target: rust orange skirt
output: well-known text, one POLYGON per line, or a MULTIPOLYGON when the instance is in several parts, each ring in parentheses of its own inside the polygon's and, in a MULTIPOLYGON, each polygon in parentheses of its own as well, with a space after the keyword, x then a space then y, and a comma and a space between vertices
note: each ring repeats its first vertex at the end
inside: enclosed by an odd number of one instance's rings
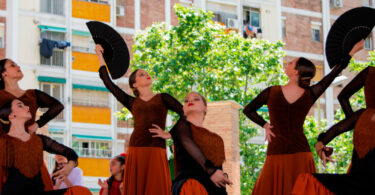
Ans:
POLYGON ((293 195, 334 195, 334 193, 333 193, 328 189, 318 180, 312 175, 310 174, 306 173, 304 174, 300 174, 297 179, 296 181, 293 189, 292 192, 293 195))
POLYGON ((92 194, 88 188, 80 186, 76 186, 68 188, 66 192, 65 191, 64 195, 92 195, 92 194))
POLYGON ((208 193, 203 185, 196 180, 194 179, 188 179, 186 181, 181 188, 180 193, 179 195, 208 195, 208 193))
POLYGON ((166 150, 164 148, 154 147, 132 147, 132 146, 128 148, 126 161, 124 173, 124 191, 123 195, 153 195, 157 194, 164 195, 171 195, 171 179, 169 166, 167 158, 166 150))
POLYGON ((299 152, 301 153, 289 154, 271 155, 267 155, 262 171, 259 175, 252 192, 253 195, 278 195, 282 194, 289 195, 292 191, 293 186, 299 174, 304 173, 315 173, 316 171, 314 160, 311 152, 299 152))

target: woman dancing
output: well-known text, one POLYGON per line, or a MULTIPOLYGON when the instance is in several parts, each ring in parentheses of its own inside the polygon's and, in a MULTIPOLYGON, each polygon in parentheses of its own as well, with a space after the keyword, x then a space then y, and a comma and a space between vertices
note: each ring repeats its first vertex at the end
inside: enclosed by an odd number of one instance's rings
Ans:
POLYGON ((343 110, 346 115, 346 119, 333 126, 326 132, 319 135, 317 143, 315 147, 319 156, 325 165, 328 157, 322 152, 327 144, 336 137, 345 132, 354 129, 353 143, 354 145, 351 167, 348 174, 304 174, 299 176, 294 187, 293 194, 354 194, 372 194, 375 190, 375 115, 375 67, 367 67, 356 76, 340 93, 338 97, 343 110), (364 86, 366 109, 362 109, 354 113, 349 102, 349 98, 364 86))
POLYGON ((166 195, 171 194, 171 180, 169 166, 166 151, 166 144, 164 139, 156 137, 152 137, 152 133, 148 130, 156 125, 164 129, 168 110, 172 110, 182 116, 183 114, 182 106, 178 101, 168 94, 164 93, 158 94, 154 94, 151 90, 152 80, 148 73, 141 69, 133 71, 129 78, 129 84, 136 98, 127 94, 112 82, 108 75, 103 56, 103 49, 100 45, 96 45, 96 52, 101 66, 99 70, 100 77, 103 81, 105 85, 116 98, 120 102, 132 113, 134 121, 134 130, 130 138, 125 167, 124 180, 124 195, 142 195, 161 194, 166 195))
MULTIPOLYGON (((170 132, 173 138, 174 143, 175 165, 177 172, 176 177, 172 189, 172 195, 205 195, 209 194, 216 195, 227 194, 225 188, 227 184, 233 184, 228 178, 228 175, 222 171, 222 165, 225 159, 224 142, 220 136, 203 127, 203 123, 207 110, 207 104, 205 98, 198 93, 192 92, 185 97, 183 109, 186 117, 186 121, 183 117, 177 122, 170 132)), ((157 127, 149 130, 158 136, 164 138, 169 138, 161 128, 157 127)))
MULTIPOLYGON (((19 66, 13 61, 9 59, 2 59, 0 62, 0 107, 11 100, 19 99, 29 106, 31 114, 31 119, 25 123, 25 129, 31 134, 54 118, 65 108, 59 101, 45 93, 41 91, 34 89, 24 90, 19 87, 18 82, 23 78, 23 74, 19 66), (36 113, 38 108, 49 108, 39 119, 40 120, 35 121, 36 113)), ((43 164, 41 171, 44 184, 46 190, 53 190, 53 184, 47 169, 45 165, 43 164)), ((0 127, 0 134, 7 132, 0 127)), ((1 183, 2 177, 0 179, 0 192, 1 190, 1 183)), ((2 175, 2 171, 0 168, 0 175, 2 175)))
POLYGON ((27 133, 25 129, 25 123, 31 119, 32 115, 28 106, 18 99, 14 99, 4 104, 0 109, 0 123, 2 127, 7 133, 0 136, 0 164, 6 173, 5 176, 5 181, 2 185, 2 190, 1 194, 5 195, 26 194, 80 194, 91 194, 89 190, 83 187, 73 187, 68 189, 51 191, 45 192, 42 180, 40 168, 43 164, 43 151, 63 155, 68 159, 68 164, 62 169, 54 173, 54 177, 60 178, 62 177, 66 177, 75 166, 77 162, 78 157, 72 149, 58 143, 47 136, 27 133))
POLYGON ((303 131, 303 124, 306 116, 316 100, 320 97, 342 70, 346 68, 351 58, 355 53, 363 48, 364 42, 363 40, 355 45, 347 56, 343 56, 340 64, 336 65, 329 74, 324 77, 321 81, 310 87, 310 81, 315 75, 316 70, 314 64, 305 58, 297 58, 286 65, 285 72, 289 79, 289 83, 284 86, 273 86, 266 89, 259 94, 251 103, 247 105, 243 111, 247 117, 265 129, 266 139, 269 143, 268 144, 266 161, 253 189, 253 194, 290 194, 292 190, 294 182, 300 173, 313 173, 316 171, 312 153, 303 131), (270 124, 255 112, 264 105, 268 105, 270 120, 270 124))

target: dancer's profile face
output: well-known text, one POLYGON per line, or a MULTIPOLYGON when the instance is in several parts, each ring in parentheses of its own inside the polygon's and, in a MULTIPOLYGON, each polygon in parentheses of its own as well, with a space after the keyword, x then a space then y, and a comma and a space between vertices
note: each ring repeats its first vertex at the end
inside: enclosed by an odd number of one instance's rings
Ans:
POLYGON ((298 71, 296 68, 295 70, 296 64, 299 58, 296 58, 292 61, 288 62, 286 66, 285 67, 285 73, 289 78, 293 76, 298 76, 298 71))
POLYGON ((184 100, 184 105, 183 107, 185 115, 187 115, 193 112, 196 112, 205 114, 207 111, 207 107, 201 95, 197 93, 194 92, 187 94, 184 100))
POLYGON ((25 122, 31 119, 32 117, 28 106, 27 106, 21 101, 17 99, 16 99, 12 101, 12 103, 11 107, 12 111, 9 116, 9 119, 13 122, 17 120, 17 121, 21 121, 25 122))
POLYGON ((135 78, 136 82, 132 85, 137 88, 138 87, 143 87, 152 85, 152 79, 150 75, 144 70, 143 69, 139 69, 136 73, 136 80, 135 78))
POLYGON ((3 76, 4 80, 13 79, 19 80, 23 78, 23 74, 20 68, 15 62, 11 60, 7 60, 5 64, 5 70, 2 74, 2 78, 3 76))

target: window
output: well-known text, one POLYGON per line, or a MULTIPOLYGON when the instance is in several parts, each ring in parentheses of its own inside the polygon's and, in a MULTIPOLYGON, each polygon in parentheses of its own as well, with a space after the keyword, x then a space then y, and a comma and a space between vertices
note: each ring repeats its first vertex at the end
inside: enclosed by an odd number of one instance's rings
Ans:
MULTIPOLYGON (((44 65, 55 66, 59 67, 63 67, 64 65, 64 50, 62 49, 55 48, 54 47, 52 56, 50 58, 46 58, 42 56, 41 57, 41 64, 44 65)), ((65 39, 65 33, 59 32, 48 31, 44 31, 40 33, 42 33, 42 37, 48 39, 56 41, 64 41, 65 39)))
POLYGON ((94 48, 95 50, 95 44, 92 38, 88 36, 86 36, 72 35, 72 50, 75 51, 85 53, 95 53, 94 48))
POLYGON ((372 34, 371 34, 365 39, 364 48, 368 50, 372 50, 372 37, 371 39, 372 34))
POLYGON ((73 89, 72 92, 72 99, 73 105, 89 106, 98 107, 109 107, 109 96, 108 92, 91 90, 79 89, 73 89))
POLYGON ((286 36, 286 18, 282 18, 282 37, 285 38, 286 36))
POLYGON ((75 150, 79 157, 84 157, 103 158, 111 158, 112 156, 112 144, 110 141, 90 140, 83 140, 73 137, 73 150, 75 150))
POLYGON ((312 28, 311 32, 312 36, 312 41, 315 42, 321 42, 321 36, 320 29, 320 25, 312 24, 312 28))
MULTIPOLYGON (((62 104, 64 101, 64 85, 59 83, 53 83, 41 82, 40 85, 40 90, 55 98, 61 102, 62 104)), ((56 117, 54 118, 57 120, 64 120, 64 111, 63 111, 56 117)), ((47 109, 48 108, 44 108, 40 110, 46 113, 47 109)))
POLYGON ((244 8, 244 14, 243 19, 244 17, 244 24, 246 25, 250 25, 254 27, 260 27, 260 13, 259 9, 249 8, 244 8))
POLYGON ((53 14, 58 15, 64 15, 64 0, 41 0, 40 3, 40 10, 41 12, 53 14))

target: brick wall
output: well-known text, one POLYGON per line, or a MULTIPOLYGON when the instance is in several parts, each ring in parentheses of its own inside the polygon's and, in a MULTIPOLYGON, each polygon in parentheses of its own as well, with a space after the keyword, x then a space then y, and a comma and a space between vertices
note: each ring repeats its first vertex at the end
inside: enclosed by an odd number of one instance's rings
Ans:
POLYGON ((321 1, 315 0, 282 0, 282 6, 283 6, 300 9, 308 10, 317 12, 321 12, 322 8, 321 3, 321 1))
POLYGON ((228 172, 229 178, 233 183, 232 186, 227 188, 228 195, 234 195, 240 194, 241 189, 240 176, 240 164, 239 131, 239 110, 241 107, 239 104, 233 101, 219 101, 217 102, 209 102, 207 114, 204 123, 204 127, 215 133, 219 134, 224 140, 226 160, 223 166, 224 172, 228 172))

